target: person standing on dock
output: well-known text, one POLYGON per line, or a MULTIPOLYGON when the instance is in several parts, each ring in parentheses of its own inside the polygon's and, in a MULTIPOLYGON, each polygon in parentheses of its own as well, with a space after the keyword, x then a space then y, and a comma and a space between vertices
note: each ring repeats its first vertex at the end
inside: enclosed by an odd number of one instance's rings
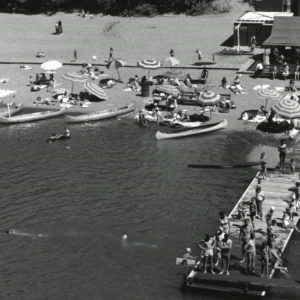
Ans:
POLYGON ((248 275, 250 274, 254 274, 254 266, 255 264, 256 252, 255 237, 253 231, 250 235, 250 239, 249 240, 244 247, 245 252, 246 250, 247 258, 247 271, 248 275))
POLYGON ((283 173, 285 170, 285 161, 287 149, 287 146, 285 140, 281 140, 279 147, 278 145, 279 157, 279 161, 280 159, 279 165, 280 171, 283 173))
POLYGON ((265 216, 266 221, 267 225, 267 228, 271 226, 272 224, 273 217, 275 208, 272 206, 265 216))
POLYGON ((209 234, 206 234, 205 238, 201 241, 200 241, 198 245, 204 252, 204 272, 202 273, 206 274, 207 272, 207 265, 209 262, 210 266, 210 270, 212 274, 216 274, 215 273, 213 270, 213 252, 215 245, 215 239, 211 238, 209 234))
POLYGON ((269 248, 268 241, 264 239, 259 249, 261 265, 261 277, 265 277, 265 275, 268 279, 269 275, 269 248))
POLYGON ((224 212, 220 212, 219 215, 219 228, 222 229, 223 232, 229 234, 230 230, 230 223, 228 218, 225 214, 224 212))
POLYGON ((261 168, 260 171, 259 176, 262 176, 262 179, 266 179, 267 177, 267 163, 265 157, 265 152, 262 152, 260 156, 260 164, 261 168))
POLYGON ((249 204, 249 209, 250 217, 253 228, 253 229, 255 228, 254 224, 254 220, 257 214, 257 210, 256 199, 255 197, 252 197, 249 204))
POLYGON ((256 191, 255 200, 256 198, 257 214, 257 219, 258 217, 261 221, 262 219, 263 213, 262 206, 263 202, 265 199, 265 197, 262 191, 261 190, 261 186, 257 186, 256 191))
POLYGON ((224 235, 224 239, 221 242, 220 246, 221 250, 221 263, 222 269, 220 273, 218 274, 223 274, 225 271, 226 275, 230 275, 229 272, 230 258, 232 245, 232 241, 233 240, 229 239, 229 235, 227 233, 224 235))
POLYGON ((241 245, 242 249, 242 260, 239 262, 241 263, 245 262, 245 253, 246 251, 245 246, 248 242, 252 233, 254 232, 254 230, 249 218, 245 218, 247 219, 244 219, 244 225, 240 228, 239 241, 241 245))

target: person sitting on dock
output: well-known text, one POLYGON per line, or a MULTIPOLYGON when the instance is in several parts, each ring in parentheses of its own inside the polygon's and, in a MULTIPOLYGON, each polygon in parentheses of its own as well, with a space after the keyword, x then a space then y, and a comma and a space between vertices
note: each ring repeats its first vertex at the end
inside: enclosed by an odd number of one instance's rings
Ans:
POLYGON ((222 269, 220 273, 218 274, 223 274, 225 271, 226 275, 230 275, 229 273, 230 257, 232 245, 232 241, 233 240, 229 239, 229 235, 227 233, 224 235, 224 239, 221 242, 220 246, 221 250, 221 263, 222 269))
POLYGON ((207 272, 207 265, 209 262, 210 266, 210 270, 212 274, 216 274, 215 273, 213 270, 213 252, 215 245, 215 239, 211 238, 209 234, 206 234, 205 238, 201 241, 198 244, 198 245, 204 252, 204 272, 202 273, 206 274, 207 272))
POLYGON ((250 238, 244 247, 244 249, 247 255, 247 274, 254 274, 254 266, 255 264, 256 252, 255 237, 253 231, 250 235, 250 238))
POLYGON ((266 222, 267 224, 267 228, 271 226, 273 218, 275 208, 272 206, 265 216, 266 222))
POLYGON ((229 234, 230 230, 230 223, 228 218, 225 214, 224 212, 220 212, 219 215, 219 219, 218 223, 220 230, 221 228, 223 232, 229 234))
POLYGON ((265 277, 265 275, 268 279, 269 275, 269 244, 267 240, 263 240, 262 244, 260 245, 259 250, 261 266, 261 277, 265 277))
POLYGON ((278 236, 277 232, 276 234, 275 226, 277 226, 277 223, 275 219, 274 218, 271 222, 271 225, 267 227, 267 242, 269 243, 274 241, 278 236))
POLYGON ((283 266, 281 257, 282 255, 282 251, 276 247, 275 243, 273 242, 272 241, 269 245, 269 256, 271 264, 271 268, 276 269, 285 274, 289 271, 288 270, 287 268, 283 266))
POLYGON ((254 231, 254 230, 249 218, 245 218, 247 219, 244 219, 244 225, 240 228, 239 241, 241 245, 242 249, 242 260, 239 262, 241 263, 245 262, 245 253, 246 251, 245 246, 248 242, 250 238, 250 236, 254 231))
POLYGON ((300 194, 300 181, 298 181, 296 182, 294 187, 288 189, 288 190, 293 192, 293 193, 292 197, 294 198, 296 202, 296 203, 297 208, 299 206, 300 194))
POLYGON ((241 202, 238 206, 238 218, 242 220, 244 220, 247 216, 248 207, 246 206, 245 202, 241 202))

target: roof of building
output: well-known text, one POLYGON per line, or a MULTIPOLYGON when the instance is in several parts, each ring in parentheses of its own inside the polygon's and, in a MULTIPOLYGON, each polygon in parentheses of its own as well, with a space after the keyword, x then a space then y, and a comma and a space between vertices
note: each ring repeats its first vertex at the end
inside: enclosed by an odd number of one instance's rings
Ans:
POLYGON ((295 17, 291 18, 287 17, 275 17, 271 35, 263 44, 263 45, 268 47, 273 46, 285 46, 290 47, 295 46, 300 47, 300 17, 295 17))
POLYGON ((247 11, 249 12, 245 12, 236 22, 249 23, 273 23, 275 17, 292 17, 293 15, 293 13, 287 12, 262 12, 254 11, 256 12, 247 11))

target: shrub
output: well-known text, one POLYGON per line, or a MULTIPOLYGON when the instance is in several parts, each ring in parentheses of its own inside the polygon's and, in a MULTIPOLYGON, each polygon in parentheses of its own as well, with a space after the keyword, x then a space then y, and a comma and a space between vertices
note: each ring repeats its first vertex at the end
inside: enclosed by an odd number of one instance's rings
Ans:
POLYGON ((211 10, 216 13, 225 13, 230 12, 230 11, 232 8, 231 0, 214 0, 211 4, 211 10))
POLYGON ((143 16, 149 16, 147 17, 153 16, 157 14, 157 10, 156 6, 148 3, 144 3, 137 6, 134 11, 136 15, 143 16))

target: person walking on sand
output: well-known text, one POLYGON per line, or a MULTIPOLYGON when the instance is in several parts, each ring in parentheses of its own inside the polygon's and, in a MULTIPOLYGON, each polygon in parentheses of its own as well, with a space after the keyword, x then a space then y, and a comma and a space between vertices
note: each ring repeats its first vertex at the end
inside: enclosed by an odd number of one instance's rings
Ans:
POLYGON ((279 156, 279 160, 280 160, 279 164, 279 168, 282 173, 285 171, 285 161, 287 149, 287 146, 285 140, 281 140, 279 147, 278 145, 279 156))
POLYGON ((77 59, 78 54, 76 48, 73 53, 74 61, 78 60, 77 59))
POLYGON ((203 58, 202 54, 200 50, 196 50, 197 56, 199 61, 200 60, 203 58))
POLYGON ((113 59, 113 50, 114 52, 113 47, 110 47, 109 52, 109 57, 108 62, 111 62, 113 59))
POLYGON ((173 49, 171 49, 170 52, 170 56, 173 57, 175 56, 175 53, 173 49))

